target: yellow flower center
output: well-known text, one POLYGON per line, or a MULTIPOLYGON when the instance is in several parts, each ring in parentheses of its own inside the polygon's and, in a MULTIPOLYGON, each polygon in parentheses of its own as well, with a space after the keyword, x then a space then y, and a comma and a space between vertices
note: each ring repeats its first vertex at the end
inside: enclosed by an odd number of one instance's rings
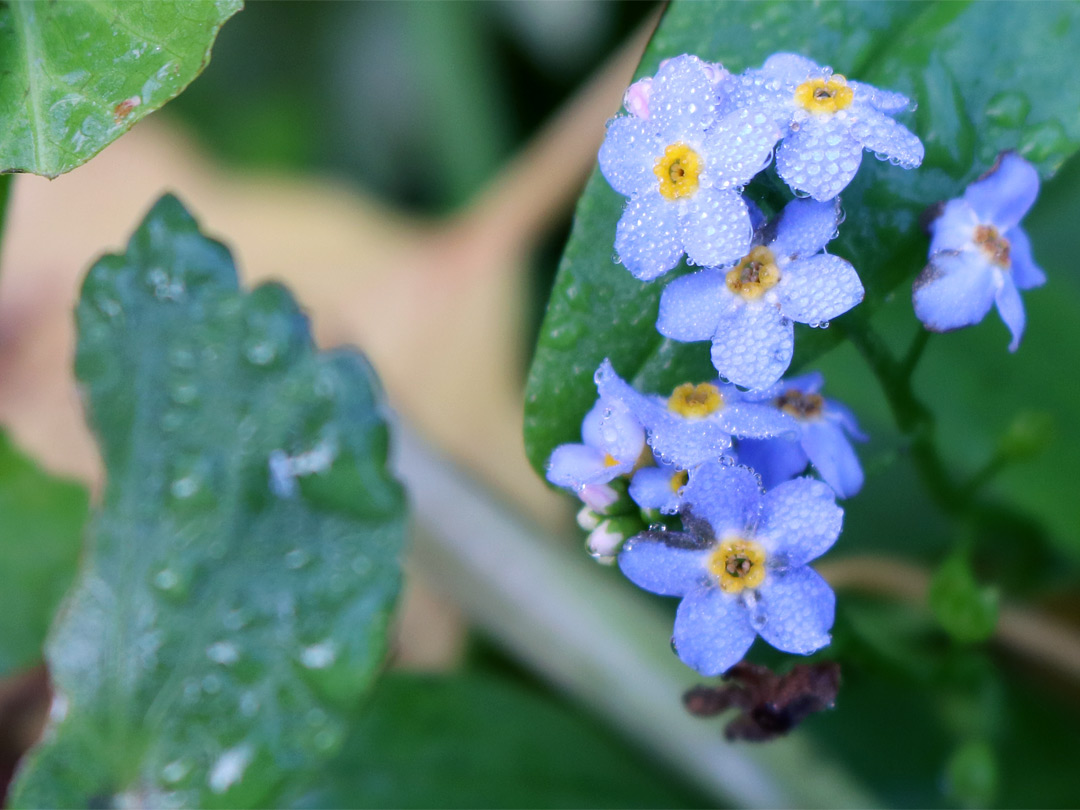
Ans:
POLYGON ((726 275, 727 288, 747 300, 756 300, 780 281, 780 273, 773 254, 767 247, 759 246, 752 249, 748 255, 744 257, 726 275))
POLYGON ((687 484, 688 478, 688 472, 684 470, 675 473, 671 476, 670 483, 671 490, 676 493, 684 486, 687 484))
POLYGON ((619 464, 618 460, 613 457, 610 453, 606 453, 604 460, 604 467, 611 467, 616 466, 619 464))
POLYGON ((709 415, 721 409, 724 404, 723 397, 717 386, 709 383, 703 383, 696 385, 689 383, 684 383, 675 388, 668 402, 668 409, 687 418, 701 418, 709 415))
POLYGON ((994 226, 986 225, 980 225, 975 230, 974 240, 991 262, 1003 268, 1011 267, 1010 242, 1004 238, 994 226))
POLYGON ((710 571, 717 579, 722 590, 728 593, 738 593, 747 588, 756 588, 763 582, 766 573, 765 564, 766 554, 761 545, 753 541, 738 537, 733 537, 722 542, 710 556, 707 564, 710 571))
POLYGON ((821 395, 814 393, 805 394, 796 389, 788 389, 776 401, 777 408, 799 419, 810 419, 821 415, 825 401, 821 395))
POLYGON ((700 156, 684 143, 678 142, 667 146, 663 155, 657 158, 654 164, 654 172, 659 182, 659 193, 670 202, 679 198, 692 196, 698 190, 701 165, 700 156))
POLYGON ((853 89, 847 84, 845 76, 835 74, 827 80, 820 78, 812 79, 802 83, 795 90, 794 99, 797 104, 813 114, 833 114, 850 106, 853 100, 853 89))

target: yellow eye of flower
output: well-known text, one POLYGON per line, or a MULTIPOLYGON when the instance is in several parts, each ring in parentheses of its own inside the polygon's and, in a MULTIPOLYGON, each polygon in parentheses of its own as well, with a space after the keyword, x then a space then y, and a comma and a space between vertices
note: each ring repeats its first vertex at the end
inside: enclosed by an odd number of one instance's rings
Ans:
POLYGON ((853 89, 848 85, 844 76, 836 74, 827 80, 822 78, 812 79, 802 83, 795 90, 794 99, 797 104, 813 114, 832 114, 844 109, 851 105, 853 98, 853 89))
POLYGON ((698 190, 701 165, 700 156, 684 143, 678 142, 668 146, 663 155, 657 158, 654 164, 654 172, 659 182, 659 193, 670 202, 679 198, 692 196, 698 190))
POLYGON ((739 537, 735 537, 723 541, 710 556, 707 564, 710 571, 717 579, 722 590, 728 593, 738 593, 747 588, 756 588, 763 582, 766 572, 765 565, 766 553, 759 543, 739 537))
POLYGON ((747 300, 756 300, 780 281, 780 272, 773 254, 767 247, 759 246, 752 249, 748 255, 742 258, 736 266, 726 274, 726 284, 729 290, 747 300))
POLYGON ((805 394, 796 389, 788 389, 776 401, 777 407, 787 413, 799 419, 810 419, 821 415, 824 405, 824 400, 822 396, 815 393, 805 394))
POLYGON ((994 226, 980 225, 975 230, 974 240, 991 262, 1003 268, 1011 268, 1010 242, 1004 238, 994 226))
POLYGON ((668 402, 668 409, 687 418, 701 418, 709 415, 721 409, 724 404, 723 397, 717 386, 709 383, 703 383, 696 385, 685 383, 675 388, 668 402))
POLYGON ((618 460, 613 457, 610 453, 606 453, 604 459, 604 467, 613 467, 619 464, 618 460))
POLYGON ((671 490, 676 493, 684 486, 687 484, 688 478, 688 472, 684 470, 675 473, 671 476, 670 483, 671 490))

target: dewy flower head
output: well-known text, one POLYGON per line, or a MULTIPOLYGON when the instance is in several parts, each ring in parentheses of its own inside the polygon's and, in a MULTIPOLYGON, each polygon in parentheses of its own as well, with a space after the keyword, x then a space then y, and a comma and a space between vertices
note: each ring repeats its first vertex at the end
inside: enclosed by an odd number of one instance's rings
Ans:
POLYGON ((858 170, 864 148, 907 169, 921 165, 924 153, 922 141, 890 117, 910 106, 905 96, 848 79, 799 55, 782 53, 771 56, 760 70, 750 70, 736 80, 730 104, 756 112, 765 111, 783 131, 783 141, 776 155, 777 171, 793 190, 823 201, 832 199, 846 187, 858 170))
POLYGON ((763 440, 743 440, 738 445, 740 461, 753 469, 761 476, 764 486, 769 489, 803 472, 809 461, 824 481, 842 498, 852 497, 861 489, 864 478, 860 463, 851 445, 849 437, 865 440, 852 413, 841 403, 823 397, 819 392, 825 381, 820 373, 813 373, 781 381, 767 389, 746 394, 747 400, 769 402, 795 420, 798 430, 797 436, 763 440))
POLYGON ((756 246, 731 269, 709 268, 672 281, 662 293, 657 328, 665 336, 682 341, 712 340, 712 361, 720 376, 737 385, 753 389, 768 387, 781 377, 790 364, 794 343, 792 321, 820 325, 852 308, 863 299, 863 287, 852 265, 842 258, 820 252, 834 236, 840 220, 839 201, 794 200, 786 206, 774 228, 766 227, 757 232, 756 246))
POLYGON ((596 373, 596 382, 602 397, 609 401, 619 403, 646 428, 648 442, 658 459, 681 469, 689 469, 703 462, 717 459, 731 447, 731 436, 764 438, 797 431, 794 420, 768 404, 745 401, 744 394, 734 387, 718 382, 680 385, 668 396, 642 394, 619 377, 609 361, 605 360, 596 373))
POLYGON ((632 471, 644 448, 644 429, 629 411, 619 403, 601 397, 583 420, 582 429, 583 444, 566 444, 556 447, 548 462, 547 479, 555 485, 574 489, 580 494, 588 494, 590 490, 632 471))
POLYGON ((747 251, 752 231, 747 205, 737 191, 767 164, 780 130, 765 114, 735 109, 718 118, 717 67, 688 54, 666 61, 648 86, 635 84, 638 90, 628 98, 634 115, 612 118, 598 156, 602 173, 615 190, 629 198, 616 230, 615 247, 622 263, 638 279, 651 280, 673 268, 685 252, 691 262, 704 265, 730 262, 747 251))
POLYGON ((658 594, 683 597, 675 622, 673 640, 679 658, 706 677, 723 673, 742 658, 758 634, 778 650, 807 655, 829 644, 836 599, 826 582, 806 564, 829 549, 839 535, 843 514, 826 484, 801 477, 763 494, 752 471, 710 462, 693 471, 684 493, 683 532, 645 532, 626 542, 619 556, 620 569, 638 586, 658 594))
POLYGON ((993 304, 1012 333, 1010 352, 1018 348, 1025 326, 1025 313, 1019 291, 1043 285, 1046 279, 1042 270, 1035 264, 1028 237, 1019 224, 1035 201, 1039 188, 1039 177, 1034 167, 1013 151, 1002 154, 989 173, 967 187, 962 197, 948 201, 930 227, 932 236, 928 264, 914 284, 913 303, 917 317, 932 331, 947 331, 971 325, 982 320, 993 304))

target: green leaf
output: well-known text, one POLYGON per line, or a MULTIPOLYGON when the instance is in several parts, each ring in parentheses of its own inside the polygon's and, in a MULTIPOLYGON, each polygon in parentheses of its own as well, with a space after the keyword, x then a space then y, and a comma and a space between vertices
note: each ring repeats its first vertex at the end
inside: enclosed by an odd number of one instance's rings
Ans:
POLYGON ((49 476, 20 454, 4 434, 0 432, 0 573, 4 583, 0 591, 0 677, 16 669, 28 666, 40 659, 48 626, 64 593, 74 578, 79 556, 81 536, 88 512, 88 497, 84 487, 49 476))
POLYGON ((10 0, 0 6, 0 117, 5 123, 0 145, 0 171, 21 171, 54 177, 83 164, 140 120, 179 94, 207 65, 213 40, 223 23, 243 6, 241 0, 158 0, 138 2, 119 0, 55 0, 45 3, 28 0, 10 0))
POLYGON ((935 573, 930 584, 929 604, 936 617, 949 634, 960 642, 976 642, 985 640, 993 634, 998 619, 998 594, 996 589, 978 586, 964 555, 953 555, 935 573))
MULTIPOLYGON (((760 65, 772 52, 799 52, 850 77, 910 95, 919 105, 916 112, 899 118, 923 139, 928 153, 921 169, 906 171, 866 156, 858 175, 842 196, 847 217, 829 250, 854 262, 868 293, 861 313, 872 312, 898 285, 913 278, 924 266, 927 241, 917 224, 922 210, 935 202, 957 196, 965 185, 990 168, 1000 150, 1018 149, 1048 178, 1080 144, 1080 85, 1060 80, 1075 71, 1080 45, 1080 8, 1074 4, 1050 4, 1034 14, 1022 3, 901 3, 861 2, 814 4, 794 0, 772 3, 676 3, 668 8, 639 66, 638 76, 654 73, 661 59, 686 52, 721 62, 733 72, 760 65)), ((617 371, 643 388, 661 391, 679 383, 714 376, 706 344, 681 344, 663 339, 654 329, 662 282, 640 283, 612 260, 615 229, 624 201, 596 171, 583 194, 551 297, 527 387, 525 437, 531 463, 541 471, 555 445, 578 440, 581 420, 597 396, 591 377, 604 357, 610 357, 617 371)), ((797 326, 795 368, 808 363, 838 342, 842 329, 815 330, 797 326)), ((749 191, 759 194, 765 181, 758 179, 749 191)))
POLYGON ((678 782, 582 714, 504 679, 474 675, 442 677, 392 674, 381 680, 338 757, 316 783, 298 791, 290 804, 302 807, 482 808, 487 807, 672 807, 701 806, 701 799, 678 787, 678 782))
POLYGON ((20 806, 156 806, 245 807, 272 804, 279 785, 310 772, 337 749, 344 734, 343 716, 375 677, 385 651, 388 617, 399 588, 399 559, 404 529, 402 492, 386 470, 387 431, 373 374, 363 358, 351 351, 316 352, 304 317, 284 288, 271 284, 241 293, 229 250, 204 236, 178 201, 167 195, 151 210, 122 255, 105 255, 89 272, 78 308, 79 339, 76 366, 109 475, 103 506, 92 523, 90 554, 50 639, 46 655, 58 692, 51 729, 18 780, 15 800, 20 806))
POLYGON ((946 768, 946 787, 949 797, 964 807, 976 808, 989 806, 993 803, 998 791, 998 769, 994 751, 986 741, 974 740, 964 744, 957 749, 950 758, 946 768))

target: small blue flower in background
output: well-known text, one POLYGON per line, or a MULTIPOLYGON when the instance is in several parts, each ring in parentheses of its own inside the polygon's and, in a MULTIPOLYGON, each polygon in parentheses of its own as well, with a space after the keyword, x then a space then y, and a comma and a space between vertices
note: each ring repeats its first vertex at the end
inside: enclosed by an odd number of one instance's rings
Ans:
POLYGON ((617 375, 609 361, 605 360, 596 373, 597 385, 603 399, 619 403, 645 427, 648 442, 658 460, 686 470, 706 461, 715 461, 728 452, 732 436, 765 438, 798 431, 794 419, 768 404, 746 401, 744 394, 733 386, 719 383, 682 384, 669 397, 641 394, 617 375))
POLYGON ((591 500, 603 500, 607 492, 597 487, 632 471, 645 446, 645 432, 637 419, 621 404, 601 397, 583 420, 582 429, 583 444, 566 444, 556 447, 550 457, 547 470, 547 479, 555 485, 573 489, 582 496, 595 495, 591 500))
POLYGON ((712 362, 722 378, 749 389, 765 388, 776 382, 790 366, 794 344, 793 321, 819 326, 851 309, 863 299, 864 289, 853 266, 842 258, 821 252, 835 235, 840 219, 839 201, 820 202, 805 199, 792 201, 783 209, 772 240, 765 243, 770 227, 759 229, 755 246, 732 269, 710 268, 673 280, 662 293, 657 328, 663 335, 679 341, 712 340, 712 362))
POLYGON ((836 602, 830 586, 806 564, 830 549, 840 533, 843 513, 825 483, 805 478, 789 481, 763 494, 752 470, 709 462, 693 471, 684 492, 683 532, 645 532, 625 543, 617 559, 624 574, 638 586, 661 595, 682 597, 675 620, 673 642, 681 660, 705 676, 720 675, 742 659, 758 634, 779 651, 807 655, 829 644, 836 602))
POLYGON ((873 151, 877 156, 909 169, 921 165, 925 149, 918 137, 890 117, 909 107, 909 100, 901 94, 882 90, 846 78, 800 55, 782 53, 771 56, 759 70, 750 70, 737 79, 730 103, 740 108, 766 112, 783 130, 783 141, 777 152, 776 165, 779 175, 795 191, 822 201, 832 199, 844 189, 855 175, 860 165, 864 148, 873 151))
POLYGON ((675 466, 658 460, 657 466, 640 467, 634 474, 629 489, 629 495, 637 505, 643 509, 654 509, 669 515, 677 513, 681 507, 684 488, 688 481, 688 472, 675 466))
POLYGON ((928 265, 914 283, 913 302, 917 317, 932 331, 950 331, 980 322, 994 304, 1011 333, 1010 351, 1017 351, 1025 326, 1025 313, 1019 291, 1041 286, 1047 278, 1034 261, 1029 240, 1019 224, 1033 204, 1039 192, 1039 178, 1034 166, 1015 153, 1006 151, 989 173, 967 187, 962 197, 948 201, 931 225, 932 238, 928 265))
POLYGON ((740 462, 754 469, 760 476, 767 491, 803 472, 809 462, 839 498, 847 498, 857 494, 865 478, 849 437, 862 441, 866 439, 849 409, 837 401, 824 398, 819 392, 825 382, 820 372, 780 381, 769 389, 747 394, 748 399, 772 402, 777 408, 793 417, 799 428, 796 439, 742 440, 738 446, 740 462))
POLYGON ((623 264, 637 278, 650 281, 676 266, 685 252, 690 262, 705 265, 731 262, 746 252, 752 232, 750 214, 738 190, 766 165, 780 132, 764 114, 737 109, 718 119, 717 109, 724 82, 717 86, 718 68, 685 54, 665 62, 649 85, 641 87, 629 98, 634 115, 612 118, 598 156, 602 173, 615 190, 629 198, 616 230, 615 248, 623 264))

